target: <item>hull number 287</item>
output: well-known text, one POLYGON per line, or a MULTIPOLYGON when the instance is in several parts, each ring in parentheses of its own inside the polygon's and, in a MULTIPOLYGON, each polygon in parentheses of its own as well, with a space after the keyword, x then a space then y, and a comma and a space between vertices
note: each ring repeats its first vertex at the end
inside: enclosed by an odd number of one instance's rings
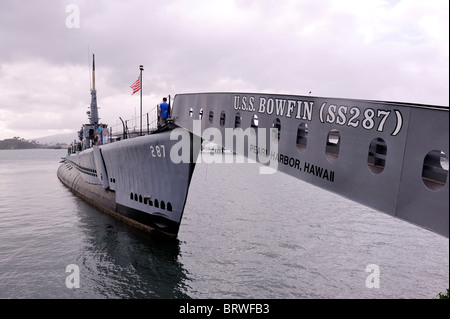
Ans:
POLYGON ((165 146, 163 145, 150 145, 151 156, 154 157, 165 157, 165 146))

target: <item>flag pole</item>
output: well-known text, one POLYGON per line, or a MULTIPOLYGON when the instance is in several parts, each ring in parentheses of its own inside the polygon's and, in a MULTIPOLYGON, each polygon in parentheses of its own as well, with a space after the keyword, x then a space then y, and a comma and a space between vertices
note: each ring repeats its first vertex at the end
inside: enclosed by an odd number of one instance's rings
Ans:
POLYGON ((140 65, 140 136, 142 136, 142 71, 144 70, 143 65, 140 65))

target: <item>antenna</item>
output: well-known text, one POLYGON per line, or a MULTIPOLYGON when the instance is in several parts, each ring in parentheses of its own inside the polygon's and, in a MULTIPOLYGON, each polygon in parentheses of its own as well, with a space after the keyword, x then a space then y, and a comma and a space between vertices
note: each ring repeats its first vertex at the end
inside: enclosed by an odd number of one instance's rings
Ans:
POLYGON ((90 120, 90 124, 97 124, 99 120, 98 115, 98 111, 96 94, 95 85, 95 56, 93 53, 92 73, 92 79, 91 98, 90 110, 91 112, 90 120))
POLYGON ((92 82, 93 80, 92 86, 92 90, 95 91, 95 56, 93 53, 93 61, 92 76, 92 82))

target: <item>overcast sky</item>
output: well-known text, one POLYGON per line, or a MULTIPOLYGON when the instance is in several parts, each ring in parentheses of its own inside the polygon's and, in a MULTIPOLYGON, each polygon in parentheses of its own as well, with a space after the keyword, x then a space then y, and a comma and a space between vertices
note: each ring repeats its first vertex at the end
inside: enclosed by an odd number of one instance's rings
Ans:
POLYGON ((13 137, 31 138, 76 131, 87 121, 86 113, 90 102, 89 52, 96 55, 96 85, 101 122, 115 124, 120 117, 127 119, 139 113, 139 94, 132 95, 130 86, 138 77, 140 64, 144 65, 143 82, 144 113, 160 102, 162 96, 180 93, 230 91, 277 93, 318 96, 384 100, 449 106, 449 0, 294 0, 238 0, 206 1, 170 0, 159 1, 139 0, 124 1, 104 0, 0 0, 0 140, 13 137))

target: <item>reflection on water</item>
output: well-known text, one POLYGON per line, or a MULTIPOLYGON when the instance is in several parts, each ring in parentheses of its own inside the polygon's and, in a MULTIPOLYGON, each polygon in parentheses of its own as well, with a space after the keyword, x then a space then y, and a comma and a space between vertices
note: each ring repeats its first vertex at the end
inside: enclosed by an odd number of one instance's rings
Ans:
POLYGON ((77 261, 80 267, 84 287, 99 297, 118 298, 189 298, 185 293, 187 289, 186 285, 187 277, 186 272, 179 260, 180 244, 178 240, 167 240, 135 229, 110 216, 100 212, 81 200, 77 200, 77 214, 79 221, 79 227, 84 234, 84 240, 77 261))
POLYGON ((59 182, 56 176, 59 159, 66 151, 32 150, 24 151, 0 151, 0 298, 188 298, 187 273, 179 259, 180 255, 180 242, 176 240, 167 241, 135 229, 96 209, 77 197, 59 182), (77 265, 79 269, 80 288, 68 289, 65 283, 69 274, 66 270, 67 265, 77 265))

